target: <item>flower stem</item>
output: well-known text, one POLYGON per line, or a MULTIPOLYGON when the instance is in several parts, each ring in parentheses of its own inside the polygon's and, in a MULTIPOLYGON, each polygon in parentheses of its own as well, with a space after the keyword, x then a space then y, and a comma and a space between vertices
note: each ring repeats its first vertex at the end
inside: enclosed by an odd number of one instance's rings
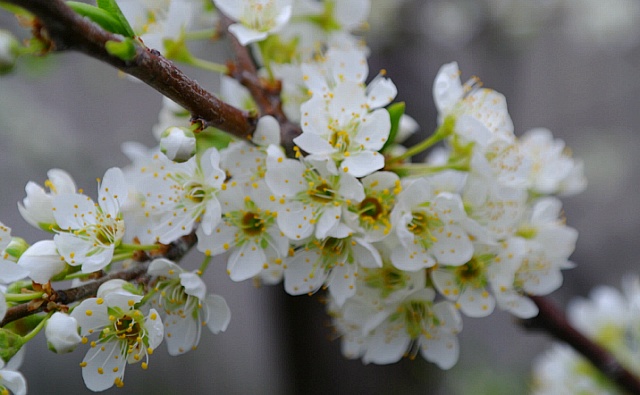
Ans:
POLYGON ((43 292, 34 292, 32 293, 25 293, 17 294, 11 293, 5 294, 5 297, 7 301, 14 302, 23 302, 32 300, 40 298, 45 293, 43 292))
POLYGON ((128 251, 151 251, 156 249, 160 247, 157 244, 147 245, 131 244, 121 243, 119 246, 121 250, 128 251))
POLYGON ((440 125, 432 135, 420 143, 411 147, 405 152, 397 157, 393 157, 387 160, 387 164, 391 164, 395 162, 400 162, 426 150, 445 138, 453 132, 453 128, 455 124, 455 119, 449 117, 440 125))
POLYGON ((53 314, 55 312, 51 311, 44 317, 43 318, 33 330, 26 335, 22 337, 23 341, 26 343, 35 337, 40 331, 44 326, 48 320, 53 314))
POLYGON ((228 68, 224 65, 198 58, 193 57, 188 63, 190 65, 204 70, 213 72, 217 73, 226 74, 228 73, 228 68))
POLYGON ((208 267, 212 259, 212 257, 210 256, 205 256, 205 257, 200 267, 197 272, 198 275, 201 276, 204 274, 208 267))

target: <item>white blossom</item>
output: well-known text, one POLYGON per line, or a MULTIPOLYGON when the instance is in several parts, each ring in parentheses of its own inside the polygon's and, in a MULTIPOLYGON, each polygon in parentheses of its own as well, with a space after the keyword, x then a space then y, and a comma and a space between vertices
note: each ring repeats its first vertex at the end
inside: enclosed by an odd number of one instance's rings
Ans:
POLYGON ((110 280, 99 287, 97 297, 86 299, 72 311, 71 316, 77 320, 82 338, 82 343, 90 343, 90 348, 81 364, 83 378, 87 387, 93 391, 103 391, 115 385, 119 387, 124 384, 123 379, 127 363, 133 363, 142 362, 142 368, 146 369, 148 365, 148 358, 163 340, 163 324, 156 310, 151 309, 146 317, 141 311, 135 308, 136 303, 140 302, 142 296, 131 293, 123 288, 125 283, 120 280, 110 280), (99 334, 98 339, 89 342, 88 337, 93 334, 99 334))
POLYGON ((215 334, 226 330, 230 320, 230 311, 225 300, 220 295, 206 294, 206 286, 201 278, 195 273, 186 271, 174 263, 166 259, 156 259, 149 266, 148 274, 159 278, 155 288, 159 295, 154 300, 153 305, 157 307, 163 316, 164 330, 164 336, 170 355, 180 355, 196 348, 200 340, 201 328, 205 325, 215 334))
POLYGON ((229 30, 238 40, 243 45, 263 40, 270 34, 278 31, 289 21, 292 11, 292 0, 214 0, 215 5, 225 14, 233 20, 238 22, 229 26, 229 30))
POLYGON ((53 209, 53 200, 55 196, 67 194, 74 194, 76 191, 76 186, 74 181, 68 173, 59 169, 52 169, 47 172, 48 179, 43 184, 50 190, 47 193, 44 188, 32 181, 28 182, 25 188, 27 195, 18 206, 19 212, 26 221, 33 226, 50 232, 56 224, 53 209))
POLYGON ((75 266, 82 265, 82 273, 90 273, 102 269, 110 263, 116 246, 120 243, 124 234, 124 222, 120 213, 120 208, 127 199, 127 188, 122 171, 116 167, 107 170, 100 186, 97 205, 88 196, 76 193, 72 194, 57 195, 53 200, 54 217, 60 230, 53 238, 58 252, 68 264, 75 266))

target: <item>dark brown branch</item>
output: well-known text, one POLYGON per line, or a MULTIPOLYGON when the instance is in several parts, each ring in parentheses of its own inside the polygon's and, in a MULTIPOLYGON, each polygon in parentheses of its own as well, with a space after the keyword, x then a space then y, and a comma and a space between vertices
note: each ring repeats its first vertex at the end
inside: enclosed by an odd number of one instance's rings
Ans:
POLYGON ((146 275, 148 263, 144 262, 157 258, 165 258, 176 261, 182 258, 196 243, 197 239, 194 231, 190 234, 182 237, 176 241, 168 245, 162 246, 157 250, 146 252, 140 251, 134 259, 140 262, 132 268, 113 273, 92 282, 71 289, 56 291, 54 290, 43 303, 35 304, 29 302, 18 305, 8 309, 4 319, 0 323, 0 327, 3 327, 9 323, 33 314, 50 310, 53 305, 54 310, 59 305, 67 305, 96 295, 99 287, 104 283, 110 280, 117 279, 128 281, 139 279, 146 275))
POLYGON ((280 96, 281 90, 281 86, 279 82, 270 82, 258 76, 256 67, 247 47, 243 46, 232 33, 228 33, 228 27, 233 23, 228 17, 223 16, 221 22, 221 27, 226 32, 236 59, 236 64, 229 64, 229 74, 237 80, 248 89, 259 109, 262 116, 267 115, 271 115, 279 122, 281 130, 281 143, 289 156, 294 156, 293 145, 293 139, 301 134, 302 132, 299 126, 289 121, 282 108, 282 104, 280 96))
POLYGON ((640 380, 636 377, 623 366, 619 362, 611 353, 585 336, 573 327, 568 321, 562 312, 548 300, 542 297, 536 296, 530 296, 531 300, 539 307, 539 313, 536 317, 523 321, 523 325, 529 329, 536 329, 545 331, 555 338, 567 343, 586 358, 598 369, 611 380, 632 394, 640 394, 640 380))
POLYGON ((35 15, 45 30, 45 34, 52 42, 54 51, 75 50, 109 64, 130 75, 136 77, 189 111, 194 120, 202 122, 204 126, 212 126, 239 137, 244 138, 253 134, 257 120, 249 114, 223 102, 204 89, 196 82, 188 77, 171 62, 164 58, 156 51, 137 46, 135 57, 130 61, 125 61, 108 53, 105 48, 105 43, 109 41, 121 41, 121 37, 106 31, 89 20, 77 14, 60 0, 3 0, 9 3, 21 7, 35 15))

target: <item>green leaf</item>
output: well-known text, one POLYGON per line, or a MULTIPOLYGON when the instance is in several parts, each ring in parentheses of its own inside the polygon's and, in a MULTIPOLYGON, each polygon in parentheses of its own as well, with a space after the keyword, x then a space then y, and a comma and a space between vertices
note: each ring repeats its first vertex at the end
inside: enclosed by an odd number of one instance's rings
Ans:
POLYGON ((115 19, 117 19, 122 27, 126 32, 125 36, 131 38, 135 36, 135 34, 132 28, 115 0, 97 0, 97 6, 111 14, 115 19))
POLYGON ((120 34, 124 36, 128 36, 128 32, 125 27, 121 24, 119 20, 106 10, 83 3, 72 1, 67 1, 66 4, 77 13, 88 18, 99 25, 106 30, 113 33, 120 34))
POLYGON ((125 41, 106 41, 105 48, 108 53, 121 59, 124 61, 128 61, 133 59, 136 55, 136 48, 134 43, 131 38, 125 38, 125 41))
POLYGON ((398 102, 394 103, 387 107, 387 111, 389 112, 391 124, 391 127, 388 140, 385 143, 381 150, 382 153, 393 143, 397 134, 399 128, 400 120, 405 111, 406 106, 404 102, 398 102))
POLYGON ((24 345, 24 341, 22 337, 14 332, 4 328, 0 328, 0 357, 3 361, 8 362, 20 349, 24 345))
POLYGON ((204 130, 196 135, 197 147, 197 154, 201 154, 209 148, 214 147, 219 150, 227 147, 234 139, 232 136, 215 128, 209 127, 204 130))

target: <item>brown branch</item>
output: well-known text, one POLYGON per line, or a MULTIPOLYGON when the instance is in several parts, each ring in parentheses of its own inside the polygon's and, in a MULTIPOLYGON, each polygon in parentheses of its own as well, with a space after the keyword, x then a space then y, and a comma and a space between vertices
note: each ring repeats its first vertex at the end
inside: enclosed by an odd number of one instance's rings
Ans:
MULTIPOLYGON (((193 120, 202 122, 204 126, 212 126, 241 138, 250 137, 255 129, 257 119, 245 111, 240 110, 223 102, 204 89, 195 81, 188 77, 172 63, 155 51, 136 45, 136 56, 130 61, 125 61, 108 53, 105 48, 105 43, 109 41, 121 41, 121 37, 106 31, 96 24, 74 12, 60 0, 3 0, 6 2, 21 7, 35 15, 44 29, 45 36, 52 41, 54 51, 75 50, 107 63, 130 75, 134 76, 191 112, 193 120)), ((35 35, 42 35, 43 32, 39 31, 35 35)))
POLYGON ((290 122, 284 113, 280 96, 281 88, 279 81, 275 83, 271 82, 259 77, 257 71, 255 64, 249 52, 248 48, 242 45, 233 34, 228 33, 228 28, 233 22, 227 17, 223 15, 221 21, 221 28, 226 32, 236 59, 236 64, 228 64, 229 74, 247 88, 257 105, 262 116, 267 115, 271 115, 279 122, 281 130, 281 144, 289 156, 294 156, 293 145, 293 139, 303 133, 298 125, 290 122))
POLYGON ((47 300, 40 303, 34 304, 30 302, 21 304, 8 309, 4 318, 0 323, 0 327, 3 327, 9 323, 33 314, 49 310, 59 305, 67 305, 96 295, 99 287, 104 283, 110 280, 117 279, 128 281, 132 281, 143 277, 147 274, 148 263, 144 262, 159 258, 165 258, 176 261, 182 258, 196 243, 197 239, 194 231, 191 234, 184 236, 172 243, 150 252, 139 251, 135 258, 139 263, 132 268, 113 273, 92 282, 70 289, 57 291, 53 290, 52 294, 48 296, 47 300))
POLYGON ((608 351, 585 336, 571 325, 561 311, 545 298, 537 296, 530 296, 531 300, 539 307, 539 313, 536 317, 523 321, 524 327, 530 329, 537 329, 546 331, 555 338, 567 343, 586 358, 598 369, 611 380, 616 383, 621 387, 633 394, 640 394, 640 380, 636 377, 628 370, 608 351))

